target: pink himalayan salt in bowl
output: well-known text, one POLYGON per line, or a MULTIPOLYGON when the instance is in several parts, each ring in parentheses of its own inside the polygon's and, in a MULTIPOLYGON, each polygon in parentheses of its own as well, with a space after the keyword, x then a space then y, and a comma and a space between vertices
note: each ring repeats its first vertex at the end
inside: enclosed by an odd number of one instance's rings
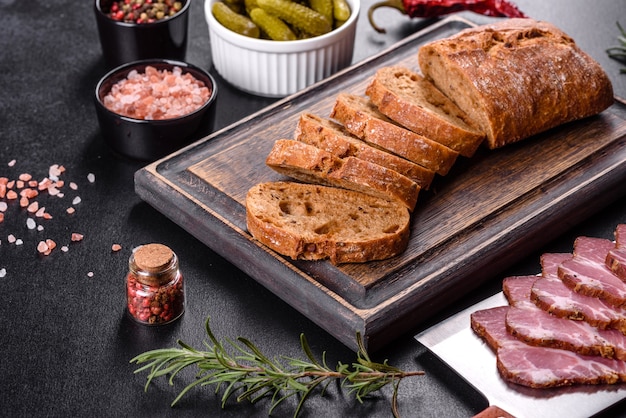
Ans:
POLYGON ((103 97, 103 103, 107 109, 121 115, 137 119, 155 120, 177 118, 193 112, 202 106, 210 98, 211 90, 202 81, 198 80, 190 73, 182 73, 181 67, 175 66, 171 71, 167 69, 159 70, 153 66, 146 66, 144 72, 140 73, 135 69, 131 70, 126 77, 112 86, 110 91, 103 97))
POLYGON ((204 70, 184 62, 158 59, 132 62, 121 66, 111 71, 102 78, 96 87, 95 94, 95 105, 102 136, 115 153, 135 159, 144 160, 155 160, 173 152, 197 139, 199 129, 212 117, 208 114, 217 95, 217 86, 212 76, 204 70))

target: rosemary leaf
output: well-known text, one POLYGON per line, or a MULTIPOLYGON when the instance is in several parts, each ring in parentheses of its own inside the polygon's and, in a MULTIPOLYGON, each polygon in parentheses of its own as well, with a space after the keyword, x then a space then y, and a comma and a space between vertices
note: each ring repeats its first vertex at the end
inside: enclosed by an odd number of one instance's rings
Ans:
POLYGON ((182 389, 170 405, 173 406, 195 386, 215 385, 215 393, 221 392, 221 407, 225 408, 228 400, 234 397, 237 402, 248 401, 253 404, 268 397, 270 404, 269 414, 286 400, 294 396, 300 397, 293 416, 298 417, 305 402, 314 393, 319 393, 323 396, 330 383, 335 380, 361 403, 371 394, 390 384, 393 392, 391 406, 394 416, 398 418, 398 390, 400 381, 407 377, 423 375, 422 371, 405 372, 388 364, 386 359, 383 363, 372 362, 366 350, 360 334, 356 333, 358 350, 356 361, 350 364, 338 363, 334 369, 327 365, 325 351, 320 362, 314 356, 304 335, 300 335, 300 344, 306 358, 298 359, 288 357, 272 360, 248 339, 240 337, 235 341, 226 339, 227 346, 219 341, 212 332, 207 318, 204 328, 210 341, 203 341, 204 351, 198 350, 179 340, 177 348, 151 350, 138 355, 129 361, 139 366, 134 373, 147 372, 145 391, 155 379, 169 375, 168 383, 173 386, 174 378, 183 370, 195 365, 198 370, 194 380, 182 389), (235 354, 228 352, 227 345, 235 354))
MULTIPOLYGON (((620 45, 607 48, 606 51, 607 55, 611 58, 619 61, 626 62, 626 32, 619 22, 615 22, 620 32, 621 36, 618 36, 617 38, 620 45)), ((621 74, 626 73, 626 68, 619 69, 621 74)))

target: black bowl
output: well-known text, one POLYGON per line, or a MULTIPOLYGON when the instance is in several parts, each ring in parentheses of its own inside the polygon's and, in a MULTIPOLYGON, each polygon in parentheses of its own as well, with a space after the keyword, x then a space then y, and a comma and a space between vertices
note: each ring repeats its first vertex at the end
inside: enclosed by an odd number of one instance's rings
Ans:
POLYGON ((98 83, 95 90, 95 107, 102 135, 111 148, 117 153, 130 158, 141 160, 154 160, 160 158, 177 150, 197 139, 194 134, 206 123, 211 114, 212 105, 217 95, 217 86, 213 77, 207 72, 193 65, 179 61, 167 60, 142 60, 123 65, 107 73, 98 83), (102 100, 115 83, 127 77, 128 73, 134 69, 143 74, 147 65, 154 67, 158 70, 171 70, 176 66, 181 68, 183 74, 189 73, 209 87, 211 91, 211 96, 200 108, 193 112, 177 118, 154 120, 135 119, 121 115, 111 111, 105 107, 102 100))
POLYGON ((183 4, 182 9, 171 17, 150 23, 129 23, 117 21, 108 17, 106 13, 113 2, 112 0, 95 0, 94 8, 101 46, 105 61, 110 68, 129 62, 153 58, 173 59, 183 61, 186 55, 188 32, 188 13, 191 0, 181 0, 183 4))

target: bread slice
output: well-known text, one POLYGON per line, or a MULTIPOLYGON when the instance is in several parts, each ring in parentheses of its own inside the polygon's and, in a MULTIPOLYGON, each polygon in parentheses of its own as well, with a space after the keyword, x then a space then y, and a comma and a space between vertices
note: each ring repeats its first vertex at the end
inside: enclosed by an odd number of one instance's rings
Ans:
POLYGON ((372 143, 433 171, 440 175, 446 175, 454 164, 459 154, 450 148, 407 129, 397 124, 383 114, 365 97, 344 93, 340 93, 337 97, 330 116, 338 121, 352 134, 367 142, 372 143))
POLYGON ((492 149, 517 141, 564 123, 596 114, 612 105, 614 101, 611 82, 599 64, 580 49, 570 37, 550 23, 526 19, 508 19, 496 23, 465 30, 448 38, 431 42, 421 47, 418 53, 419 64, 423 74, 475 121, 487 136, 487 146, 492 149))
POLYGON ((260 242, 277 252, 293 259, 316 260, 329 259, 333 264, 348 263, 359 263, 390 258, 403 252, 407 248, 410 232, 410 214, 402 204, 395 200, 383 199, 360 192, 320 185, 291 182, 268 182, 255 185, 248 192, 246 198, 247 227, 250 234, 260 242))
POLYGON ((373 146, 353 136, 337 123, 309 113, 302 113, 294 134, 294 139, 314 146, 329 152, 341 158, 351 156, 383 166, 403 174, 418 184, 424 190, 428 189, 434 177, 434 172, 412 162, 373 146))
POLYGON ((420 75, 404 67, 394 66, 379 69, 367 87, 366 92, 373 104, 378 108, 380 112, 401 125, 417 133, 451 148, 466 157, 471 157, 480 145, 484 139, 485 135, 473 126, 467 115, 463 111, 432 84, 426 80, 420 75))
POLYGON ((311 145, 299 141, 284 139, 276 140, 273 147, 266 159, 266 164, 271 168, 280 173, 305 182, 329 185, 362 192, 386 199, 399 200, 410 212, 414 209, 420 189, 417 184, 402 174, 379 165, 351 156, 342 159, 328 152, 311 145))

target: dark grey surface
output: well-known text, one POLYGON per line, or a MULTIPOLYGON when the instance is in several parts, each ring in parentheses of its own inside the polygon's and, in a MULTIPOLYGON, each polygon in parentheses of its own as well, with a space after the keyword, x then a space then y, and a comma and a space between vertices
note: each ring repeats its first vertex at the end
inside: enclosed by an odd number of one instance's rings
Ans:
MULTIPOLYGON (((145 375, 134 375, 129 359, 141 352, 154 348, 174 346, 178 337, 198 347, 204 339, 203 322, 210 315, 213 330, 220 338, 248 337, 271 356, 301 357, 298 335, 304 332, 317 355, 326 350, 329 364, 353 361, 354 353, 142 201, 134 194, 133 175, 143 164, 114 156, 101 138, 93 105, 93 88, 106 69, 101 54, 91 2, 0 0, 0 175, 14 178, 24 171, 43 179, 52 163, 63 164, 67 170, 62 179, 78 183, 77 192, 65 187, 64 198, 41 196, 40 201, 54 217, 41 223, 43 232, 26 228, 27 214, 12 202, 0 227, 0 269, 6 269, 6 276, 0 279, 3 297, 0 306, 0 415, 11 416, 267 416, 268 402, 253 405, 229 403, 223 411, 212 387, 193 389, 173 410, 168 406, 183 385, 193 378, 189 372, 177 379, 173 387, 160 380, 144 394, 145 375), (187 287, 187 312, 180 321, 166 328, 146 328, 129 321, 124 312, 124 276, 129 253, 134 246, 155 241, 169 245, 179 255, 187 287), (47 237, 70 248, 66 254, 57 249, 48 257, 37 255, 36 244, 47 237), (77 194, 82 200, 71 217, 65 211, 77 194), (85 234, 83 242, 69 243, 71 231, 85 234), (10 233, 23 240, 23 245, 9 244, 7 237, 10 233), (114 242, 124 246, 118 254, 110 251, 114 242), (93 185, 86 180, 90 172, 97 176, 93 185)), ((415 330, 373 355, 404 369, 424 369, 428 374, 401 383, 399 402, 402 416, 439 417, 469 417, 484 408, 487 402, 412 338, 429 324, 416 324, 415 330)), ((532 17, 548 20, 562 27, 605 66, 618 91, 623 91, 624 79, 618 73, 621 64, 608 60, 603 52, 617 35, 615 21, 626 23, 626 2, 554 1, 525 0, 516 3, 532 17)), ((549 244, 437 316, 430 324, 500 290, 501 279, 509 274, 533 274, 539 271, 538 255, 546 251, 569 251, 575 237, 582 234, 610 238, 616 225, 626 220, 626 189, 615 191, 615 203, 549 244)), ((220 91, 212 131, 231 124, 273 102, 242 93, 226 84, 213 70, 201 0, 194 0, 190 17, 188 62, 209 69, 216 76, 220 91)), ((410 19, 391 9, 377 11, 375 20, 388 29, 387 35, 377 34, 367 26, 365 9, 373 2, 365 1, 360 19, 354 58, 356 63, 392 45, 396 41, 430 23, 421 19, 410 19)), ((385 390, 373 399, 360 404, 332 385, 326 397, 313 396, 301 416, 390 416, 390 390, 385 390)), ((292 416, 294 403, 289 402, 275 411, 275 416, 292 416)), ((603 416, 625 416, 623 402, 603 416)), ((467 17, 481 23, 489 19, 467 13, 467 17)))

